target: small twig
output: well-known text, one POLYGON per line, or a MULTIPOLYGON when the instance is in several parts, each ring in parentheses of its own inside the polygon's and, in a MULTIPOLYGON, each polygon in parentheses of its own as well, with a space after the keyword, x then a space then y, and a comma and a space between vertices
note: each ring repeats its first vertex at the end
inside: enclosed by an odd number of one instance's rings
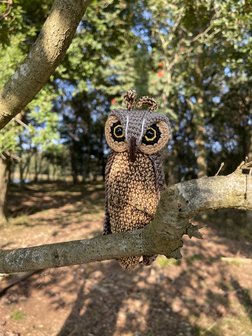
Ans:
POLYGON ((5 151, 5 154, 11 158, 17 161, 18 162, 22 161, 20 160, 22 159, 18 156, 14 154, 9 152, 10 151, 5 151))
POLYGON ((244 162, 243 160, 239 166, 238 166, 234 172, 235 173, 241 173, 247 175, 251 175, 252 177, 252 161, 249 161, 248 163, 248 158, 246 157, 244 162))
POLYGON ((245 158, 245 163, 244 164, 245 168, 252 168, 252 161, 249 161, 249 157, 247 155, 245 158))
POLYGON ((29 130, 30 130, 29 126, 26 124, 21 120, 16 117, 15 119, 14 117, 14 120, 25 128, 29 130))
POLYGON ((202 336, 205 335, 206 335, 206 333, 210 331, 214 328, 218 321, 213 322, 207 329, 206 329, 202 331, 202 336))
POLYGON ((242 168, 252 168, 252 161, 248 161, 248 159, 246 156, 245 161, 242 161, 236 169, 235 171, 236 171, 242 168))
POLYGON ((74 141, 79 142, 80 140, 80 138, 70 131, 69 130, 69 135, 74 141))
POLYGON ((5 7, 7 7, 5 12, 1 15, 0 16, 0 20, 6 18, 10 13, 12 8, 13 2, 12 0, 7 0, 9 1, 0 1, 0 5, 1 3, 4 4, 4 3, 8 5, 5 7))
POLYGON ((213 27, 213 21, 215 18, 215 13, 212 17, 208 27, 202 32, 201 32, 192 39, 191 41, 194 42, 196 41, 207 34, 213 27))
POLYGON ((106 1, 103 6, 103 8, 105 8, 112 4, 113 2, 113 0, 109 0, 111 1, 106 1))
POLYGON ((244 166, 245 162, 246 161, 242 161, 240 165, 238 166, 234 172, 235 173, 239 172, 240 173, 241 168, 244 166))
POLYGON ((215 176, 219 175, 219 174, 222 169, 224 165, 224 162, 222 162, 216 174, 215 175, 215 176))
POLYGON ((1 151, 0 154, 0 155, 3 160, 6 160, 7 159, 1 151))

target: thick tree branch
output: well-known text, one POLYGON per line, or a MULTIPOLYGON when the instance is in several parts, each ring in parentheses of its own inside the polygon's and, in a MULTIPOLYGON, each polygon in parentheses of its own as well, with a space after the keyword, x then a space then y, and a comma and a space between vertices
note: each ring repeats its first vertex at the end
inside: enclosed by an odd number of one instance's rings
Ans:
POLYGON ((115 259, 126 256, 162 254, 168 257, 180 257, 180 248, 182 245, 182 235, 187 234, 191 237, 193 236, 200 237, 198 229, 190 224, 190 220, 194 215, 211 209, 230 208, 252 210, 252 176, 243 174, 243 165, 232 174, 225 176, 206 177, 177 184, 165 190, 162 195, 154 221, 143 229, 123 233, 97 237, 92 239, 73 241, 13 250, 0 250, 0 273, 8 273, 28 271, 53 267, 58 267, 111 259, 115 259))
POLYGON ((55 0, 49 16, 45 22, 39 35, 29 54, 24 61, 18 68, 14 74, 6 84, 0 93, 0 130, 27 105, 41 89, 46 83, 56 68, 62 60, 71 42, 77 27, 84 14, 87 7, 91 0, 55 0))

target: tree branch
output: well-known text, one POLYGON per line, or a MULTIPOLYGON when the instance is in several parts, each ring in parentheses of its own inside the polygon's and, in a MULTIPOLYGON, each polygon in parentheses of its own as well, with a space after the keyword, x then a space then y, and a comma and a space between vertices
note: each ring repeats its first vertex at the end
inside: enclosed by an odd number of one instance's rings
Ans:
POLYGON ((142 229, 116 234, 101 236, 91 239, 66 242, 25 248, 10 250, 0 250, 0 273, 10 273, 28 271, 54 267, 58 267, 112 259, 117 259, 123 257, 137 255, 147 255, 162 254, 168 257, 180 258, 180 249, 183 244, 182 237, 184 234, 200 238, 200 234, 197 227, 190 224, 190 219, 197 214, 211 209, 232 208, 248 210, 252 210, 252 176, 243 174, 244 168, 248 163, 237 168, 235 172, 227 176, 204 177, 199 179, 179 183, 166 189, 162 194, 155 218, 151 224, 142 229))
POLYGON ((71 42, 77 27, 84 14, 85 11, 91 0, 55 0, 50 13, 42 28, 42 29, 35 43, 30 50, 29 54, 6 84, 0 93, 0 130, 27 105, 41 89, 46 83, 56 68, 62 60, 71 42))

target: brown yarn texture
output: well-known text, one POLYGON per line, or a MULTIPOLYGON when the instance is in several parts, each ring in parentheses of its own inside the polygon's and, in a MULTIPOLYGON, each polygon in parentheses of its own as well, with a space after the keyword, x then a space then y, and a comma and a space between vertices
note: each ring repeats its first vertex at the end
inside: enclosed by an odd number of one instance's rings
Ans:
MULTIPOLYGON (((136 91, 130 90, 123 96, 128 109, 121 109, 115 110, 110 113, 105 126, 105 136, 108 144, 111 149, 111 153, 108 158, 105 174, 105 211, 104 234, 110 234, 142 228, 153 220, 160 197, 160 193, 165 185, 160 152, 167 143, 171 135, 171 128, 168 118, 164 115, 152 112, 158 108, 155 100, 149 97, 143 97, 136 102, 136 91), (152 144, 143 144, 142 140, 145 133, 151 125, 156 125, 160 133, 158 141, 152 144), (115 122, 119 122, 124 131, 125 141, 116 141, 112 134, 112 127, 115 122), (134 109, 136 105, 140 107, 147 105, 149 110, 140 110, 134 109), (135 157, 129 157, 133 149, 135 157)), ((149 265, 155 258, 155 256, 145 256, 139 257, 135 256, 120 259, 120 264, 123 268, 132 269, 141 264, 149 265)))

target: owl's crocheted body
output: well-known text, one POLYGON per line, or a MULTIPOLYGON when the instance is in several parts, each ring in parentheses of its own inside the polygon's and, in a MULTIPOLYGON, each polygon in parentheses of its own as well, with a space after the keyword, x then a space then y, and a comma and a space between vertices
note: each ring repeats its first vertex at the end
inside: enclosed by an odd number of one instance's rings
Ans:
MULTIPOLYGON (((149 110, 134 110, 135 94, 132 90, 125 95, 127 109, 120 109, 112 111, 109 116, 105 126, 105 134, 107 142, 112 151, 107 162, 105 174, 106 194, 104 234, 122 232, 142 228, 151 222, 154 217, 160 197, 160 193, 165 184, 161 161, 160 151, 166 144, 170 136, 171 132, 169 121, 167 117, 161 114, 152 113, 157 106, 154 100, 148 97, 144 97, 138 101, 138 105, 146 104, 149 105, 149 110)), ((155 257, 149 256, 134 256, 120 259, 120 263, 123 268, 133 268, 142 263, 146 265, 150 264, 155 257)))
MULTIPOLYGON (((112 233, 126 231, 141 228, 148 224, 153 219, 158 203, 160 193, 155 182, 155 170, 152 160, 145 154, 137 153, 134 163, 130 164, 129 155, 127 152, 122 152, 112 158, 113 163, 106 177, 107 210, 109 214, 110 228, 112 233)), ((124 268, 133 267, 139 264, 140 257, 122 258, 120 262, 124 268)), ((148 258, 144 257, 144 263, 148 263, 148 258)))

